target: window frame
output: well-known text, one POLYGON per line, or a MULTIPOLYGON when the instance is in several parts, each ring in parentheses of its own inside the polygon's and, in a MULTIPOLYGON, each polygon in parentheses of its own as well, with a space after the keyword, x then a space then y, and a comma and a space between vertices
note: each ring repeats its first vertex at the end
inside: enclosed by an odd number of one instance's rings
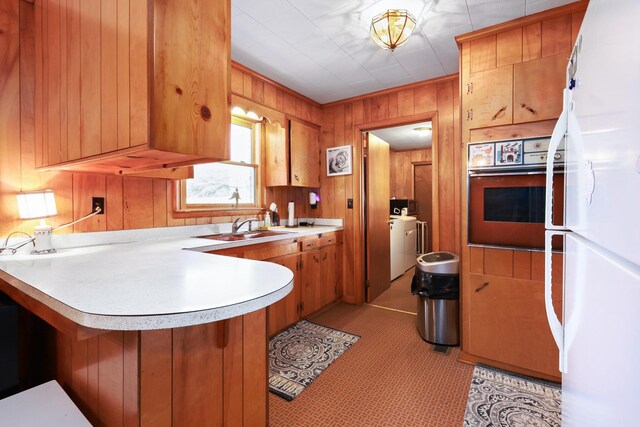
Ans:
POLYGON ((258 212, 262 210, 262 181, 261 160, 262 120, 255 120, 247 117, 235 115, 231 115, 230 127, 233 124, 252 128, 252 159, 254 163, 247 163, 228 160, 219 162, 211 162, 254 168, 254 189, 255 199, 254 203, 242 203, 241 199, 236 208, 235 202, 231 200, 229 203, 219 204, 188 204, 186 201, 186 190, 187 180, 183 179, 176 182, 174 189, 176 194, 175 201, 176 205, 174 211, 185 213, 191 212, 198 213, 209 213, 214 214, 222 212, 232 212, 238 214, 247 212, 258 212))

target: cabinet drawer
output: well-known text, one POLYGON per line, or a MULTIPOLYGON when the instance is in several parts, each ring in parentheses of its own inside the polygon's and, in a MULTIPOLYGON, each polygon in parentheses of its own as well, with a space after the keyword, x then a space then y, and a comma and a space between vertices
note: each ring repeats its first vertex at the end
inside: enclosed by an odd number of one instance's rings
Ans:
POLYGON ((319 238, 319 246, 324 246, 334 244, 336 244, 337 240, 336 235, 330 235, 328 236, 324 236, 319 238))
POLYGON ((313 238, 315 239, 306 240, 301 242, 301 251, 307 251, 315 249, 319 247, 319 243, 320 243, 319 239, 313 238))
POLYGON ((263 260, 280 256, 284 255, 293 254, 298 251, 297 243, 293 242, 293 243, 278 245, 270 245, 262 248, 251 250, 247 250, 244 254, 244 258, 248 259, 259 260, 263 260))

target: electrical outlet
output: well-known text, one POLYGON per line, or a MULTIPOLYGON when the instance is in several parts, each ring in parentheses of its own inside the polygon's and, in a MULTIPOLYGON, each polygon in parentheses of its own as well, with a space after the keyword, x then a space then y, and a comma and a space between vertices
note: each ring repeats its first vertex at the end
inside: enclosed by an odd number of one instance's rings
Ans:
POLYGON ((95 212, 98 207, 101 209, 99 215, 101 215, 105 213, 105 198, 103 197, 93 197, 92 200, 92 205, 91 212, 95 212))
POLYGON ((353 199, 348 199, 347 202, 347 208, 349 209, 353 209, 353 199))

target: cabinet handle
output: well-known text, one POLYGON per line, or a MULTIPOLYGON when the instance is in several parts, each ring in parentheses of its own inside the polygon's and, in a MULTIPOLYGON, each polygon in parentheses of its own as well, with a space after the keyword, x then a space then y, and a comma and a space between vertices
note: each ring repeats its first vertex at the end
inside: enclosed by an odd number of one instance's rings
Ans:
POLYGON ((481 286, 475 289, 475 291, 476 293, 481 291, 487 287, 489 286, 489 282, 484 282, 481 286))
POLYGON ((531 113, 535 115, 539 114, 538 113, 536 110, 531 107, 526 105, 527 104, 521 104, 521 108, 523 108, 531 113))
POLYGON ((320 261, 319 258, 318 258, 314 255, 313 257, 314 261, 318 263, 320 261))
POLYGON ((506 113, 507 106, 504 106, 498 110, 494 115, 491 120, 495 120, 500 117, 504 116, 505 111, 506 113))
POLYGON ((325 252, 323 258, 321 259, 326 260, 327 259, 328 253, 325 252))
POLYGON ((295 180, 299 182, 300 180, 298 175, 294 174, 294 176, 295 180))

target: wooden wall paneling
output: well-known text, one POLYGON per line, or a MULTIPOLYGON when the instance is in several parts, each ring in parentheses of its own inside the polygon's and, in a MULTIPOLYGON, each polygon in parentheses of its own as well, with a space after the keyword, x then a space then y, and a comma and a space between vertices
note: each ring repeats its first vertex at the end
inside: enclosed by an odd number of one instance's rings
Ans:
POLYGON ((80 341, 69 340, 71 356, 71 363, 70 382, 71 386, 70 395, 73 400, 83 413, 87 414, 89 407, 86 397, 88 392, 88 340, 80 341))
POLYGON ((438 156, 438 163, 434 169, 438 171, 434 184, 438 189, 438 198, 439 216, 434 219, 434 229, 437 229, 440 236, 438 250, 454 251, 456 247, 455 238, 455 203, 455 182, 454 178, 457 168, 454 162, 454 149, 455 143, 454 139, 453 90, 453 82, 438 83, 438 140, 437 144, 438 156))
POLYGON ((145 393, 140 396, 140 427, 172 427, 172 377, 164 374, 173 370, 172 355, 172 338, 173 330, 165 328, 165 330, 145 331, 140 332, 140 353, 139 357, 140 371, 140 390, 153 390, 149 393, 145 393))
POLYGON ((105 176, 106 182, 106 197, 105 202, 106 230, 121 230, 124 226, 124 212, 123 189, 123 178, 120 176, 108 175, 105 176))
POLYGON ((116 109, 117 113, 116 119, 117 123, 117 149, 123 149, 129 147, 130 135, 130 107, 129 103, 130 85, 130 61, 129 52, 130 48, 129 31, 130 22, 129 3, 127 0, 117 0, 116 10, 117 14, 116 20, 117 24, 116 29, 117 33, 116 40, 116 57, 117 71, 116 79, 117 91, 117 105, 116 109))
POLYGON ((162 179, 153 179, 153 219, 154 227, 167 227, 167 218, 172 207, 167 207, 167 189, 166 180, 162 179))
POLYGON ((572 28, 572 19, 571 14, 568 14, 542 21, 541 26, 541 54, 543 58, 549 56, 570 52, 572 45, 571 46, 572 28))
POLYGON ((141 178, 123 177, 124 216, 124 229, 143 228, 153 228, 154 220, 153 216, 154 212, 153 203, 154 198, 153 189, 153 179, 149 178, 141 178))
MULTIPOLYGON (((21 68, 20 73, 24 76, 21 81, 28 77, 32 66, 34 78, 33 91, 32 93, 29 86, 21 86, 20 93, 20 98, 23 99, 33 96, 34 131, 33 151, 34 159, 34 164, 36 168, 44 164, 43 145, 43 139, 44 105, 43 101, 44 93, 44 89, 43 38, 34 36, 37 28, 44 38, 43 21, 43 11, 41 6, 30 5, 20 2, 21 7, 26 13, 20 13, 20 17, 22 21, 22 27, 19 32, 20 45, 21 49, 30 43, 28 39, 33 38, 34 57, 28 62, 29 55, 20 56, 28 61, 21 63, 21 68), (33 12, 33 16, 32 21, 29 17, 27 11, 33 12)), ((5 2, 4 5, 11 5, 11 2, 5 2)), ((2 76, 9 75, 3 71, 2 76)))
POLYGON ((17 211, 17 201, 15 195, 21 188, 20 149, 21 145, 20 110, 21 101, 20 94, 21 79, 20 74, 19 15, 19 0, 3 1, 0 5, 0 20, 3 24, 3 32, 0 36, 0 99, 3 99, 0 103, 0 170, 2 174, 0 181, 0 232, 4 235, 20 229, 17 211))
MULTIPOLYGON (((67 158, 71 160, 82 157, 81 134, 81 54, 80 0, 67 0, 66 21, 66 53, 67 57, 66 66, 66 72, 67 90, 66 94, 67 106, 66 110, 67 122, 67 158)), ((121 102, 128 106, 128 96, 121 102)))
POLYGON ((371 122, 371 99, 366 97, 363 101, 363 118, 364 122, 371 122))
POLYGON ((49 125, 48 132, 48 158, 51 163, 57 163, 66 160, 66 153, 63 152, 63 147, 61 141, 61 82, 62 78, 61 73, 61 60, 60 41, 61 37, 60 30, 60 4, 53 2, 47 2, 46 13, 48 38, 59 42, 49 43, 47 55, 47 68, 48 82, 46 95, 47 103, 47 116, 49 125))
MULTIPOLYGON (((223 394, 224 398, 223 407, 223 422, 224 426, 243 426, 243 359, 244 355, 243 334, 243 320, 244 316, 222 321, 227 323, 226 327, 228 336, 225 342, 229 342, 223 350, 223 394)), ((220 327, 217 332, 220 333, 220 327)))
POLYGON ((100 64, 101 70, 100 81, 101 85, 100 98, 102 141, 101 153, 116 150, 118 146, 118 78, 120 64, 118 62, 118 35, 116 31, 118 27, 118 6, 117 1, 100 1, 100 64))
POLYGON ((98 412, 101 422, 109 426, 122 426, 124 420, 123 416, 124 404, 124 360, 123 356, 124 340, 124 334, 120 331, 116 331, 98 336, 98 356, 99 360, 98 385, 98 412))
POLYGON ((150 113, 149 96, 149 88, 147 82, 147 77, 149 73, 149 60, 151 53, 148 41, 149 34, 148 21, 148 0, 141 0, 129 3, 129 18, 130 32, 129 36, 130 70, 130 91, 129 95, 130 111, 130 120, 129 124, 130 132, 130 146, 145 144, 150 140, 150 126, 149 117, 150 113))
POLYGON ((517 28, 512 30, 503 32, 497 34, 496 63, 498 67, 522 62, 523 46, 523 33, 522 28, 517 28))
POLYGON ((252 77, 252 89, 251 98, 257 102, 265 104, 264 103, 264 83, 257 79, 253 79, 252 77))
POLYGON ((470 50, 471 54, 470 59, 470 72, 473 73, 480 71, 496 68, 497 40, 496 35, 490 35, 485 37, 470 41, 470 50))
POLYGON ((278 88, 276 90, 276 109, 282 112, 286 111, 285 110, 285 101, 284 92, 282 89, 278 88))
POLYGON ((484 272, 489 275, 507 277, 513 277, 513 250, 506 249, 484 248, 484 272))
POLYGON ((60 149, 62 160, 68 160, 68 147, 69 143, 68 138, 68 115, 66 106, 68 103, 68 64, 66 58, 69 56, 67 43, 68 39, 67 34, 67 12, 61 1, 60 6, 59 22, 60 34, 60 119, 60 149))
POLYGON ((210 323, 186 328, 173 328, 172 351, 173 358, 172 363, 173 371, 172 426, 212 425, 223 425, 222 395, 223 379, 222 367, 223 363, 222 349, 211 345, 218 338, 217 323, 210 323), (219 394, 215 398, 211 399, 212 394, 219 394))
POLYGON ((56 379, 62 388, 70 395, 71 389, 71 371, 72 373, 71 358, 72 353, 71 344, 71 339, 64 333, 56 330, 55 335, 56 363, 56 379))
POLYGON ((277 109, 277 92, 276 87, 268 83, 264 83, 264 104, 270 108, 277 109))
POLYGON ((387 93, 388 105, 388 118, 394 118, 398 116, 398 93, 396 92, 392 92, 388 94, 387 93))
POLYGON ((252 93, 253 87, 253 80, 251 75, 246 73, 243 73, 243 87, 242 94, 247 98, 251 99, 252 97, 253 91, 252 93))
POLYGON ((284 112, 289 115, 294 116, 296 115, 296 98, 292 95, 288 93, 284 93, 284 112))
POLYGON ((99 337, 96 336, 87 340, 87 400, 90 414, 90 419, 92 418, 96 419, 99 414, 99 337))
POLYGON ((585 11, 579 11, 581 12, 576 12, 571 15, 571 47, 575 44, 583 19, 584 19, 585 11))
POLYGON ((522 28, 523 33, 522 54, 522 61, 528 61, 540 58, 541 56, 541 26, 540 21, 526 26, 522 28))
POLYGON ((414 114, 414 93, 413 89, 405 89, 398 92, 398 116, 408 116, 414 114))
POLYGON ((231 92, 239 95, 244 97, 244 75, 242 71, 236 68, 232 67, 230 79, 230 88, 231 92))
POLYGON ((432 84, 417 86, 414 90, 414 114, 429 112, 438 110, 438 91, 437 86, 432 84))
POLYGON ((371 117, 373 121, 376 121, 386 119, 388 116, 388 95, 379 95, 381 96, 374 97, 371 101, 371 117))
POLYGON ((175 203, 174 196, 174 187, 176 183, 167 179, 165 186, 166 186, 166 198, 167 214, 166 212, 167 220, 167 226, 180 226, 185 225, 185 218, 175 218, 173 214, 173 204, 175 203))
MULTIPOLYGON (((85 157, 100 154, 102 141, 101 136, 102 129, 101 120, 101 64, 99 58, 101 47, 101 33, 100 0, 82 0, 80 4, 81 14, 88 19, 81 19, 80 26, 81 35, 80 54, 80 62, 82 77, 80 81, 81 109, 81 156, 85 157)), ((54 162, 50 157, 49 164, 56 163, 60 161, 57 157, 54 162)), ((48 146, 52 147, 57 146, 50 139, 48 146)), ((49 104, 51 104, 51 95, 49 95, 49 104)), ((47 127, 51 130, 51 124, 47 127)), ((48 81, 50 87, 52 82, 48 81)))
POLYGON ((123 427, 136 427, 140 426, 140 415, 139 406, 140 402, 139 387, 140 370, 139 355, 140 332, 136 331, 129 331, 123 333, 123 427))
POLYGON ((251 426, 264 424, 264 420, 268 420, 268 380, 267 349, 268 345, 267 336, 267 308, 243 315, 243 329, 245 336, 257 337, 254 339, 243 339, 244 372, 243 373, 244 425, 251 426), (259 333, 256 331, 264 331, 259 333))
POLYGON ((402 153, 402 160, 404 165, 405 165, 403 173, 403 183, 402 185, 407 198, 414 199, 414 173, 413 166, 411 163, 411 151, 406 151, 402 153))
MULTIPOLYGON (((454 189, 454 231, 455 253, 462 255, 462 240, 461 233, 462 213, 461 204, 463 199, 461 193, 462 183, 461 178, 462 170, 467 170, 461 167, 462 163, 462 158, 466 158, 466 151, 462 150, 460 120, 460 87, 457 81, 452 81, 453 95, 453 118, 454 136, 453 140, 454 150, 454 169, 453 173, 454 189)), ((429 149, 429 155, 432 153, 429 149)))
POLYGON ((531 252, 523 250, 513 250, 513 278, 525 279, 527 280, 531 279, 531 252))
MULTIPOLYGON (((353 199, 354 189, 354 183, 358 182, 355 172, 353 174, 345 176, 345 193, 341 204, 339 198, 337 198, 337 211, 343 215, 344 221, 344 227, 350 230, 350 234, 347 242, 340 245, 342 249, 337 252, 340 257, 337 265, 342 267, 339 274, 342 274, 340 285, 340 294, 344 294, 345 283, 353 281, 354 273, 354 264, 350 262, 346 263, 344 261, 345 254, 349 259, 353 259, 354 253, 354 214, 357 212, 353 209, 347 209, 347 199, 353 199)), ((354 121, 352 104, 345 105, 345 135, 351 134, 353 130, 354 121)))
MULTIPOLYGON (((94 174, 73 174, 73 209, 74 221, 92 212, 92 197, 101 197, 105 198, 105 211, 106 209, 106 183, 105 176, 94 174)), ((102 231, 107 231, 107 220, 106 222, 107 213, 100 215, 96 215, 78 223, 73 226, 73 232, 102 231)))

